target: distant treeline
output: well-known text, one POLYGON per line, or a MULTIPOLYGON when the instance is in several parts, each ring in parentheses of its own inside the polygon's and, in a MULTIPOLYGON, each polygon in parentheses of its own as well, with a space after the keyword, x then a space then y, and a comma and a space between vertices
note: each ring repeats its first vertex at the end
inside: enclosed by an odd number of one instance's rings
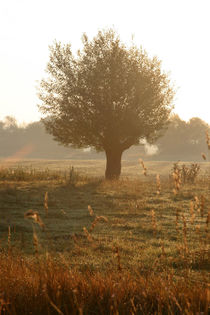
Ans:
MULTIPOLYGON (((13 117, 7 117, 2 121, 0 121, 0 158, 5 158, 14 156, 18 153, 22 158, 59 159, 95 159, 104 157, 104 153, 97 153, 93 150, 89 150, 75 149, 70 147, 66 148, 54 141, 52 136, 46 133, 43 125, 40 121, 31 123, 25 126, 19 126, 13 117)), ((167 129, 153 146, 146 144, 132 147, 124 153, 123 158, 130 159, 136 159, 142 156, 144 159, 167 160, 181 160, 198 161, 202 159, 201 154, 204 153, 208 156, 208 152, 206 142, 206 131, 208 130, 210 136, 210 126, 205 122, 198 118, 193 118, 187 122, 180 119, 178 115, 173 115, 167 129)))

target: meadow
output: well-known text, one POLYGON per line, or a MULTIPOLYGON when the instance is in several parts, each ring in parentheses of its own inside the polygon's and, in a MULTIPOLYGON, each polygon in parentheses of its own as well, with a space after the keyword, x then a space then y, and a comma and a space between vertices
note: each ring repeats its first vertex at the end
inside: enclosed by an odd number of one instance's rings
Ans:
MULTIPOLYGON (((174 166, 172 162, 156 162, 122 161, 122 177, 117 181, 104 181, 105 160, 50 161, 40 160, 26 160, 20 162, 2 161, 0 173, 0 314, 200 314, 208 314, 210 297, 209 284, 209 239, 210 205, 210 166, 208 162, 199 163, 200 169, 198 176, 184 182, 183 174, 172 170, 174 166)), ((186 165, 190 168, 191 162, 186 165)))

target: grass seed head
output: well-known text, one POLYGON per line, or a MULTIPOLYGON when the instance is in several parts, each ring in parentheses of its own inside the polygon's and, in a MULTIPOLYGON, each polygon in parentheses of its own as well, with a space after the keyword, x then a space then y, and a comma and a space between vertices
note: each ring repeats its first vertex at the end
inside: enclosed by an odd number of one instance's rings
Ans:
POLYGON ((88 204, 88 209, 90 216, 94 216, 94 212, 91 206, 89 205, 88 204))
POLYGON ((156 176, 156 182, 157 190, 157 194, 158 196, 161 192, 161 187, 160 176, 158 173, 156 176))
POLYGON ((174 163, 173 171, 172 176, 174 184, 173 192, 175 196, 176 195, 177 195, 180 190, 182 182, 182 177, 181 170, 178 165, 178 163, 174 163))
POLYGON ((190 209, 191 219, 190 220, 192 225, 194 223, 195 217, 194 208, 194 204, 192 200, 190 203, 190 209))
POLYGON ((143 175, 146 176, 147 176, 147 169, 144 164, 143 160, 142 160, 140 157, 139 162, 141 165, 143 169, 143 175))
POLYGON ((44 206, 46 214, 47 217, 48 213, 48 192, 45 192, 44 201, 44 206))
POLYGON ((86 227, 83 227, 83 232, 84 230, 85 235, 90 243, 91 241, 92 243, 93 239, 91 235, 88 231, 86 227))
POLYGON ((43 228, 45 227, 45 226, 40 217, 37 211, 32 211, 34 210, 30 209, 29 210, 25 212, 24 217, 26 219, 30 219, 30 218, 34 220, 34 222, 38 224, 43 228))
POLYGON ((90 232, 92 232, 96 225, 99 221, 106 222, 108 222, 108 219, 104 216, 96 216, 94 220, 91 225, 90 230, 90 232))

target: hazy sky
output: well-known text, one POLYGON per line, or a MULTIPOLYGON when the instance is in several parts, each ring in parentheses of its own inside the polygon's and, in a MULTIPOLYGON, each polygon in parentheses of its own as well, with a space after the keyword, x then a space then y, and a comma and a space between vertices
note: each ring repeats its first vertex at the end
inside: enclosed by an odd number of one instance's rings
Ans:
POLYGON ((37 108, 38 100, 36 87, 43 76, 49 56, 48 46, 52 44, 54 39, 65 43, 70 42, 74 51, 81 47, 81 36, 85 31, 90 39, 102 28, 114 27, 123 41, 129 44, 133 35, 137 46, 142 45, 151 56, 156 55, 162 60, 162 67, 166 72, 170 71, 170 77, 178 89, 175 100, 175 111, 182 118, 187 120, 195 115, 210 123, 210 43, 209 39, 210 25, 210 0, 66 0, 0 0, 0 121, 7 115, 12 115, 20 122, 29 122, 41 118, 37 108))

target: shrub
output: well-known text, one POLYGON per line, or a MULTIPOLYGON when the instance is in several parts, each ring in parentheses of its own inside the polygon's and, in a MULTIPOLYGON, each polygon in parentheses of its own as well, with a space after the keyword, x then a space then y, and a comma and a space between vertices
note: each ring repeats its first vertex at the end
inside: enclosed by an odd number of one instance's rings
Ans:
POLYGON ((196 178, 198 175, 200 171, 200 165, 197 163, 192 163, 192 164, 188 166, 184 164, 180 165, 179 166, 179 162, 175 162, 173 165, 172 171, 172 175, 173 173, 177 173, 181 174, 181 178, 183 183, 194 183, 196 178))

